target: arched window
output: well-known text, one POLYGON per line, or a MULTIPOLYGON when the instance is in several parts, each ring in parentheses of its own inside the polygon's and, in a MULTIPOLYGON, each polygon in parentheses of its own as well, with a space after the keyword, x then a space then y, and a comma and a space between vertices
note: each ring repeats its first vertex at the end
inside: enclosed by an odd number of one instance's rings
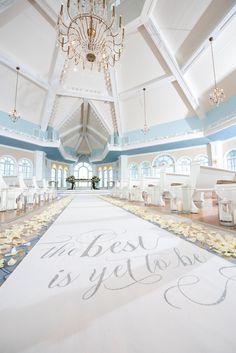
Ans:
POLYGON ((141 175, 142 177, 146 177, 151 175, 151 166, 150 162, 147 162, 145 161, 140 164, 141 175))
POLYGON ((108 185, 108 172, 107 167, 104 167, 103 170, 103 184, 106 189, 108 185))
POLYGON ((23 158, 18 162, 18 168, 19 174, 23 176, 23 178, 28 179, 32 178, 33 170, 32 166, 32 162, 30 160, 23 158))
POLYGON ((236 150, 232 150, 227 154, 226 159, 227 163, 227 167, 229 170, 236 171, 236 150))
POLYGON ((204 166, 208 166, 209 164, 209 160, 207 155, 201 154, 203 155, 199 155, 195 158, 195 162, 196 161, 200 163, 200 165, 204 166))
POLYGON ((92 168, 90 164, 85 162, 81 162, 76 165, 74 171, 74 175, 76 179, 84 179, 85 181, 79 181, 78 186, 81 187, 88 187, 90 186, 90 182, 86 181, 87 180, 92 178, 92 168))
POLYGON ((66 180, 68 176, 68 170, 66 167, 63 172, 63 187, 66 187, 67 185, 67 184, 66 180))
POLYGON ((171 156, 167 155, 162 155, 158 157, 154 160, 153 166, 156 170, 156 175, 158 174, 161 168, 161 167, 165 167, 165 171, 170 172, 174 172, 175 170, 175 162, 173 158, 171 156))
POLYGON ((131 165, 130 163, 129 170, 129 176, 130 180, 137 180, 138 178, 138 165, 134 163, 132 163, 131 165))
POLYGON ((0 158, 0 171, 3 176, 13 176, 15 174, 16 168, 16 164, 13 158, 12 158, 8 156, 4 156, 0 158))
POLYGON ((56 180, 56 168, 52 168, 51 171, 51 183, 52 181, 54 186, 55 186, 56 180))
POLYGON ((100 180, 99 185, 100 189, 103 185, 103 174, 102 169, 103 168, 99 167, 98 172, 98 176, 100 180))
POLYGON ((60 188, 62 187, 62 169, 58 169, 57 174, 57 187, 60 188))
POLYGON ((108 173, 109 187, 112 187, 113 183, 113 171, 112 167, 109 167, 108 173))
POLYGON ((191 159, 187 157, 183 157, 179 158, 177 162, 178 166, 178 171, 181 173, 190 174, 191 168, 191 159))

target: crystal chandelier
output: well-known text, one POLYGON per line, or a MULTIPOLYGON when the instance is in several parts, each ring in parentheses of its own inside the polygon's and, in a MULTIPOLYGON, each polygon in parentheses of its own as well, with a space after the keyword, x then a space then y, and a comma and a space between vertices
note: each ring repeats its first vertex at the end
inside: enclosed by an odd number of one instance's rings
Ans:
POLYGON ((124 37, 124 29, 121 16, 117 19, 114 4, 110 10, 108 6, 110 1, 106 0, 67 0, 66 6, 61 5, 61 7, 57 22, 58 40, 63 51, 66 53, 68 58, 74 60, 75 65, 80 64, 85 68, 89 64, 91 70, 95 64, 99 70, 103 67, 114 66, 115 64, 120 58, 123 47, 124 37))
POLYGON ((150 129, 149 128, 147 124, 146 111, 146 88, 143 88, 143 92, 144 104, 144 126, 142 130, 141 130, 144 134, 148 133, 150 129))
POLYGON ((16 107, 17 98, 18 84, 18 80, 19 72, 20 68, 18 67, 16 67, 16 74, 17 72, 16 82, 15 95, 14 108, 9 112, 9 116, 13 123, 14 121, 14 123, 20 118, 20 114, 17 112, 16 107))
POLYGON ((215 65, 213 51, 213 37, 210 37, 209 39, 211 47, 212 64, 213 68, 214 82, 214 88, 213 92, 209 95, 209 100, 212 105, 220 106, 218 105, 223 102, 225 98, 225 94, 223 89, 218 87, 217 88, 216 78, 215 65))

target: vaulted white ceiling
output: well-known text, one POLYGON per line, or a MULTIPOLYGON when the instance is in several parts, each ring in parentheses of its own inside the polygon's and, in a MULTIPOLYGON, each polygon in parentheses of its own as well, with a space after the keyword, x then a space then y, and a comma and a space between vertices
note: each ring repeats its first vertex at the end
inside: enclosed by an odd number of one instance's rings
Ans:
POLYGON ((220 86, 224 88, 228 99, 236 93, 236 0, 127 0, 119 1, 118 12, 123 15, 126 26, 125 48, 120 61, 115 68, 100 72, 75 66, 64 57, 56 43, 56 34, 55 25, 61 0, 1 0, 0 7, 0 110, 6 112, 11 109, 14 97, 15 67, 19 65, 21 69, 19 89, 18 106, 22 118, 38 125, 44 130, 50 126, 58 130, 62 143, 76 150, 78 154, 88 154, 94 149, 103 149, 110 135, 116 132, 120 134, 142 128, 144 123, 143 102, 143 86, 147 91, 147 118, 149 126, 170 122, 197 115, 201 120, 210 108, 208 96, 213 84, 213 78, 208 38, 213 35, 217 78, 220 86))

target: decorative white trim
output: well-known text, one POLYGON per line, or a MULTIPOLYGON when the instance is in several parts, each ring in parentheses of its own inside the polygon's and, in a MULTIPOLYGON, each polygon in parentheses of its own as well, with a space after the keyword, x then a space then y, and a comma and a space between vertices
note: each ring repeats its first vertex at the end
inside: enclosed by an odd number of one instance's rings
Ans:
POLYGON ((55 93, 59 96, 83 98, 88 99, 101 101, 114 102, 114 98, 112 96, 108 95, 104 95, 97 93, 87 92, 83 90, 76 90, 70 89, 72 90, 64 89, 58 89, 55 93))
POLYGON ((204 132, 206 136, 219 132, 224 129, 234 125, 236 124, 236 114, 235 112, 221 119, 216 122, 209 125, 204 131, 204 132))

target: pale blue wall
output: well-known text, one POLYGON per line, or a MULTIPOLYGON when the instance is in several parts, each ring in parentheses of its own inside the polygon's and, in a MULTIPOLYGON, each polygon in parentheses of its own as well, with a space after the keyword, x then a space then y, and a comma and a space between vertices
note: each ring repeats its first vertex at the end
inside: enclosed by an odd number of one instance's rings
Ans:
POLYGON ((46 134, 42 131, 41 130, 39 125, 33 123, 23 119, 24 118, 21 118, 16 122, 15 123, 11 121, 7 113, 0 111, 0 124, 1 126, 11 130, 13 130, 17 132, 21 132, 28 135, 33 136, 37 136, 44 137, 45 135, 46 134))
POLYGON ((219 105, 219 107, 215 107, 211 110, 207 112, 206 116, 203 120, 204 126, 206 128, 210 125, 216 123, 222 119, 226 119, 228 116, 230 119, 230 116, 236 115, 236 96, 233 96, 225 102, 219 105))
MULTIPOLYGON (((200 130, 202 131, 211 125, 220 121, 231 117, 236 114, 236 96, 233 96, 218 107, 214 107, 212 110, 208 111, 205 118, 201 120, 196 116, 162 124, 158 124, 151 127, 149 132, 145 135, 139 130, 130 131, 120 136, 113 135, 109 137, 109 142, 121 145, 137 142, 144 142, 148 140, 155 140, 169 136, 175 136, 200 130)), ((30 122, 22 118, 15 123, 11 122, 7 113, 0 111, 0 126, 25 134, 36 137, 48 139, 58 139, 59 136, 57 131, 49 126, 46 132, 42 131, 39 125, 30 122)), ((70 155, 74 157, 76 154, 73 148, 66 146, 64 146, 65 151, 70 155)), ((95 149, 92 153, 93 158, 94 157, 100 156, 104 149, 95 149)))
POLYGON ((128 132, 122 135, 122 143, 130 143, 138 141, 142 142, 142 141, 160 139, 161 137, 174 136, 194 131, 203 129, 202 121, 197 117, 188 118, 175 121, 156 125, 151 127, 148 133, 144 134, 140 129, 128 132))

